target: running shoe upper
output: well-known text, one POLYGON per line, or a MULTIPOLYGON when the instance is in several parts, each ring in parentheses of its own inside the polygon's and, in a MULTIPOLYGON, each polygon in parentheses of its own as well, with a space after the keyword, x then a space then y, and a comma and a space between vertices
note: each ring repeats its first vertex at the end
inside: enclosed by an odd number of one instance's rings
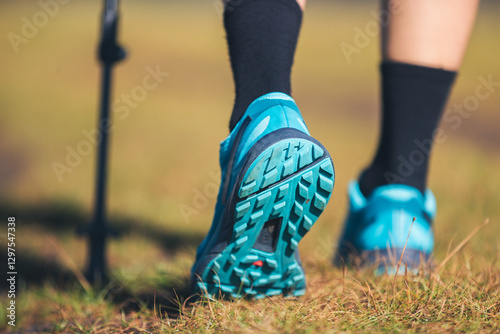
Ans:
POLYGON ((436 213, 436 204, 434 196, 430 190, 426 190, 425 197, 418 189, 405 185, 397 184, 377 187, 367 199, 361 192, 357 181, 351 181, 348 188, 349 198, 349 212, 340 241, 336 262, 342 262, 352 255, 360 255, 364 252, 377 251, 382 251, 390 249, 402 249, 406 246, 407 253, 414 251, 429 255, 433 249, 433 241, 432 222, 436 213))

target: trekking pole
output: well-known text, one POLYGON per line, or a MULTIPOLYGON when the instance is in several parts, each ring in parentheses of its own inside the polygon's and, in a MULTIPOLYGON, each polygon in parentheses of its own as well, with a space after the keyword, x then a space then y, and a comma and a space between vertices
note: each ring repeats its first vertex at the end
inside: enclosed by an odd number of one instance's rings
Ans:
POLYGON ((100 109, 100 114, 98 124, 98 130, 100 134, 100 138, 98 146, 97 163, 97 170, 93 221, 87 231, 89 238, 89 253, 87 275, 89 282, 96 284, 103 283, 106 279, 107 268, 106 267, 106 238, 111 232, 106 221, 106 193, 108 146, 109 132, 111 125, 110 109, 111 93, 111 83, 113 66, 119 61, 125 59, 126 54, 124 50, 117 42, 118 14, 118 6, 119 0, 104 0, 104 4, 101 39, 98 50, 98 58, 102 65, 102 79, 100 109))

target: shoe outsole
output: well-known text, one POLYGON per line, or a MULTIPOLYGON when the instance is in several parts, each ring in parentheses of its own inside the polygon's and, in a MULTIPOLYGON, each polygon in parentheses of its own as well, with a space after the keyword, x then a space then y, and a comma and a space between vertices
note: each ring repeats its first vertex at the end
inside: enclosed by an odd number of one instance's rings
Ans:
POLYGON ((342 266, 347 265, 353 267, 365 268, 370 267, 375 267, 375 273, 378 275, 387 274, 392 275, 397 274, 403 274, 407 271, 416 274, 422 270, 427 271, 433 266, 431 259, 432 254, 409 248, 404 249, 397 247, 398 248, 364 251, 360 253, 356 250, 348 251, 344 249, 339 250, 333 261, 334 266, 342 266))
POLYGON ((207 265, 197 283, 198 290, 210 297, 225 295, 239 298, 246 296, 261 298, 274 295, 299 296, 305 293, 305 275, 296 252, 299 243, 314 224, 327 205, 334 187, 334 168, 331 158, 320 144, 304 138, 289 138, 277 142, 265 149, 250 164, 237 189, 233 212, 234 225, 231 239, 226 248, 207 265), (279 232, 274 247, 274 251, 265 251, 255 248, 256 242, 265 224, 270 222, 276 222, 275 227, 279 232))

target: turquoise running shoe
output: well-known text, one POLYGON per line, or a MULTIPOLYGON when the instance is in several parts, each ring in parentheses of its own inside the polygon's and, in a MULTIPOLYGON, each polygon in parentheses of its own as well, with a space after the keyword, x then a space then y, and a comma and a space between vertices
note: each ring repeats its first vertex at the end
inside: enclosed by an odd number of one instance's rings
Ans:
POLYGON ((403 257, 399 269, 403 274, 406 268, 417 273, 423 264, 427 264, 433 249, 433 239, 432 222, 436 213, 436 204, 434 196, 431 191, 427 190, 424 196, 418 189, 405 185, 396 184, 377 187, 367 199, 362 193, 356 181, 351 181, 348 188, 350 202, 349 211, 334 259, 336 265, 352 264, 364 266, 369 265, 376 265, 376 270, 378 274, 384 273, 395 274, 402 253, 403 257))
POLYGON ((311 137, 294 100, 288 95, 281 93, 269 93, 255 100, 248 108, 242 118, 220 147, 221 183, 212 224, 208 234, 197 250, 196 259, 191 271, 191 282, 194 290, 210 297, 225 295, 236 297, 250 296, 257 298, 282 294, 298 296, 304 294, 306 285, 304 273, 297 250, 298 244, 316 221, 327 205, 334 187, 334 169, 331 158, 327 151, 318 141, 311 137))

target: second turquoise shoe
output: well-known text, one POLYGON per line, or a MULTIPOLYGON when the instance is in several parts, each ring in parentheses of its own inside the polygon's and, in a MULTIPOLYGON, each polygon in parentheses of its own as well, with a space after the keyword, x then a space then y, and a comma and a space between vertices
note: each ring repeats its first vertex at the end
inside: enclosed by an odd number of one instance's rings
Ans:
POLYGON ((207 296, 229 295, 235 297, 252 296, 257 298, 281 294, 286 295, 302 295, 305 291, 305 276, 297 250, 298 244, 311 228, 325 208, 333 190, 334 182, 334 170, 331 158, 326 149, 318 141, 311 137, 296 104, 290 96, 280 93, 270 93, 259 98, 252 103, 227 139, 221 143, 220 156, 222 178, 213 220, 209 233, 197 250, 196 260, 192 268, 191 279, 193 289, 207 296))
POLYGON ((417 189, 409 186, 397 184, 377 187, 367 199, 362 193, 356 181, 351 181, 348 191, 349 195, 349 211, 334 260, 337 265, 349 264, 368 265, 377 265, 377 273, 395 273, 402 254, 403 254, 399 269, 403 273, 406 267, 413 272, 418 271, 422 265, 427 264, 433 249, 434 238, 432 228, 432 222, 436 213, 436 204, 434 196, 430 190, 426 191, 425 196, 417 189))

